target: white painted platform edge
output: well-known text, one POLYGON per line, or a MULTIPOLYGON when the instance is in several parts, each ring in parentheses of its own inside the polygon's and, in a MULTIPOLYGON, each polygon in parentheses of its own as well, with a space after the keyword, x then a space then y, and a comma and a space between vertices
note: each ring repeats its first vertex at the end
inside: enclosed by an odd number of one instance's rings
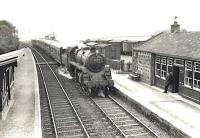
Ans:
POLYGON ((41 123, 41 119, 40 104, 40 97, 39 92, 38 79, 36 66, 34 58, 30 49, 28 49, 31 54, 34 66, 33 65, 34 69, 34 76, 35 92, 35 112, 34 127, 34 138, 42 138, 42 134, 41 123))

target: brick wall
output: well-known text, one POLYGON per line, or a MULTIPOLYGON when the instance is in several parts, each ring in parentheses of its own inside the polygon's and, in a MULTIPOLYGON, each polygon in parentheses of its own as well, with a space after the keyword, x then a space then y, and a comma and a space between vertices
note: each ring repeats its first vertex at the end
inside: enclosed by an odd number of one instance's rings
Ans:
POLYGON ((142 81, 148 84, 152 85, 153 81, 153 72, 152 70, 154 65, 153 62, 153 55, 151 53, 145 52, 138 52, 137 63, 137 70, 140 75, 141 73, 141 81, 142 81))

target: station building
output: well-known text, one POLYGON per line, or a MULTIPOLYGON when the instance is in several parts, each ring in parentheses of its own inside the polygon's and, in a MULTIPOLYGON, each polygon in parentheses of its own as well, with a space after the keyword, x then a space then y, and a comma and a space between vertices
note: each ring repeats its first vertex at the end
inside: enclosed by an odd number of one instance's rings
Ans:
POLYGON ((120 65, 121 63, 120 59, 121 53, 121 43, 122 45, 121 41, 110 40, 106 39, 100 39, 96 40, 87 40, 83 42, 85 45, 90 46, 95 46, 101 54, 102 53, 106 58, 106 62, 111 68, 116 69, 120 69, 120 65))
POLYGON ((138 72, 140 75, 142 81, 150 85, 154 85, 161 88, 164 88, 165 78, 168 72, 173 72, 174 78, 174 85, 169 89, 173 92, 176 92, 183 96, 196 102, 200 103, 200 32, 188 32, 180 29, 180 25, 175 20, 173 25, 172 23, 170 32, 162 32, 155 36, 150 39, 143 44, 137 47, 133 48, 133 61, 135 62, 135 66, 133 68, 133 72, 138 72))
POLYGON ((125 38, 123 38, 122 47, 122 55, 125 55, 132 56, 132 51, 133 47, 136 47, 142 44, 153 36, 149 35, 145 35, 147 36, 132 36, 125 38))
POLYGON ((122 41, 115 40, 109 39, 104 39, 90 40, 91 39, 87 40, 83 43, 86 44, 88 46, 92 46, 92 45, 98 48, 99 51, 103 54, 104 54, 107 59, 116 60, 120 60, 121 51, 122 45, 122 41))

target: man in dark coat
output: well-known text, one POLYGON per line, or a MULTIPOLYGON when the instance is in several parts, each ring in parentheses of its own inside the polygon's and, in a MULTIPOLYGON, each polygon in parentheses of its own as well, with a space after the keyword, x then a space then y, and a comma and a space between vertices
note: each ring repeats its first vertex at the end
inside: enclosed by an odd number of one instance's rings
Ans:
POLYGON ((165 89, 164 93, 168 93, 167 92, 169 85, 171 85, 173 83, 174 79, 172 72, 170 72, 166 77, 165 85, 165 89))

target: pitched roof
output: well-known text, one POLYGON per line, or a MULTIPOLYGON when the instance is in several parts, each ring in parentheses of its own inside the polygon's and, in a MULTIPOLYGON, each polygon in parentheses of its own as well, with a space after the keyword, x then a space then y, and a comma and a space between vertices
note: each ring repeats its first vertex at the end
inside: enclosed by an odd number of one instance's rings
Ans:
POLYGON ((134 48, 134 50, 144 51, 153 53, 158 54, 170 56, 187 59, 200 60, 200 32, 180 32, 176 33, 164 32, 150 39, 143 44, 139 46, 134 48))
POLYGON ((41 41, 50 45, 52 45, 58 47, 58 48, 63 47, 64 49, 65 45, 65 44, 61 42, 54 40, 50 40, 42 38, 39 38, 35 40, 41 41))
POLYGON ((129 41, 136 42, 141 41, 145 41, 151 38, 153 36, 151 35, 145 35, 143 36, 128 36, 114 37, 106 38, 98 39, 100 41, 117 42, 129 41))

